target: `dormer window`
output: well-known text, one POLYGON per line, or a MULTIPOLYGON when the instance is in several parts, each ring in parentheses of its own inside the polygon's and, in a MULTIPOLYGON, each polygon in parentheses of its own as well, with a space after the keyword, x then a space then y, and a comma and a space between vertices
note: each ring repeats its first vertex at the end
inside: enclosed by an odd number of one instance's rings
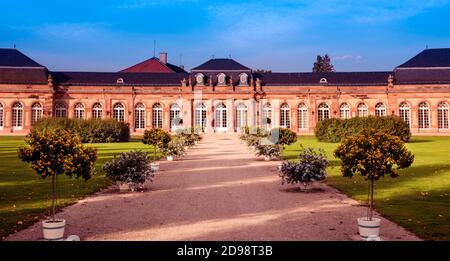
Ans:
POLYGON ((204 75, 200 73, 196 75, 196 83, 199 85, 203 85, 204 83, 204 75))
POLYGON ((124 79, 122 78, 118 78, 116 82, 118 84, 123 84, 124 83, 124 79))
POLYGON ((320 84, 324 84, 328 83, 327 79, 325 78, 321 78, 320 80, 320 84))
POLYGON ((221 74, 218 74, 217 78, 218 80, 218 84, 221 85, 226 85, 226 75, 223 73, 219 73, 221 74))
POLYGON ((240 76, 239 84, 242 85, 248 85, 248 75, 246 73, 242 73, 240 76))

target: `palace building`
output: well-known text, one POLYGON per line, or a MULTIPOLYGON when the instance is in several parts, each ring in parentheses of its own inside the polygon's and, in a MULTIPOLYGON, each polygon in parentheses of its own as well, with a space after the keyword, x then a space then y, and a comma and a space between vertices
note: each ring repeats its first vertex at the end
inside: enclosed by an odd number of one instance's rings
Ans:
POLYGON ((290 129, 298 133, 312 134, 318 121, 330 118, 348 118, 352 117, 397 115, 410 125, 412 134, 450 135, 449 122, 450 92, 450 49, 427 49, 391 71, 380 72, 282 73, 257 72, 231 59, 212 59, 187 72, 181 67, 168 63, 166 53, 161 53, 159 58, 152 58, 118 72, 74 72, 52 71, 15 49, 0 49, 0 135, 23 135, 29 132, 35 122, 43 117, 64 117, 84 119, 97 118, 110 118, 129 123, 131 134, 139 134, 150 128, 160 128, 171 131, 181 127, 201 127, 207 133, 225 133, 238 132, 245 126, 281 127, 290 129))

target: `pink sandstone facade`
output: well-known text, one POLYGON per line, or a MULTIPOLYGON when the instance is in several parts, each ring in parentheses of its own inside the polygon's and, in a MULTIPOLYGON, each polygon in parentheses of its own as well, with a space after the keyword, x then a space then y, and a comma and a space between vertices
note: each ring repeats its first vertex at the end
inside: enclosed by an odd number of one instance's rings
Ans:
POLYGON ((421 57, 422 53, 390 72, 306 73, 258 73, 230 59, 213 59, 188 72, 158 73, 99 73, 53 72, 41 66, 27 66, 20 64, 16 66, 0 66, 0 135, 23 135, 28 133, 35 121, 42 117, 97 118, 112 118, 129 123, 132 135, 139 135, 146 129, 158 127, 170 131, 183 127, 203 127, 205 132, 239 132, 243 126, 281 127, 288 128, 300 134, 312 134, 318 121, 327 118, 343 118, 372 115, 398 115, 409 123, 412 134, 437 135, 450 135, 449 122, 450 88, 450 66, 436 66, 429 60, 427 66, 422 66, 413 59, 420 57, 419 62, 428 58, 421 57), (268 117, 271 124, 266 124, 268 117))

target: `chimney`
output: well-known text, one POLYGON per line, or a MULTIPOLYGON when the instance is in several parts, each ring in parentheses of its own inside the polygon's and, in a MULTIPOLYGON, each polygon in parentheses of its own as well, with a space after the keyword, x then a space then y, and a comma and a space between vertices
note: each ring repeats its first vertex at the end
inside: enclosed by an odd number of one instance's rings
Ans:
POLYGON ((168 63, 167 62, 167 53, 165 52, 161 52, 159 58, 160 56, 159 60, 164 64, 168 63))

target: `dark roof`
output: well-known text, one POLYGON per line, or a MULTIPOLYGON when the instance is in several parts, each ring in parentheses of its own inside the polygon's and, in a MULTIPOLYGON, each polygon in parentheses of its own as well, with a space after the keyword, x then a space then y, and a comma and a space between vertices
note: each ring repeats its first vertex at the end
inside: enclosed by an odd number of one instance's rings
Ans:
POLYGON ((168 63, 165 64, 155 57, 146 60, 121 71, 119 72, 140 73, 186 73, 186 71, 179 67, 175 65, 168 63))
POLYGON ((405 68, 414 68, 437 67, 450 67, 450 48, 443 48, 441 49, 427 49, 423 51, 403 64, 397 67, 398 69, 405 68))
POLYGON ((33 69, 25 68, 10 68, 0 67, 0 83, 3 84, 47 84, 47 73, 45 69, 41 68, 41 69, 37 68, 33 69))
POLYGON ((125 73, 103 72, 51 72, 56 83, 64 85, 137 85, 160 86, 164 85, 168 86, 181 85, 180 81, 184 78, 188 79, 189 74, 185 73, 125 73), (124 80, 124 84, 118 84, 117 81, 120 77, 124 80))
POLYGON ((19 51, 15 49, 4 49, 0 48, 0 67, 25 67, 38 68, 42 68, 44 67, 25 55, 19 51))
POLYGON ((395 71, 395 83, 399 84, 414 83, 450 83, 450 68, 447 69, 401 69, 395 71))
POLYGON ((329 73, 268 73, 254 74, 254 78, 260 78, 263 85, 337 85, 368 85, 372 84, 379 85, 386 85, 389 76, 393 72, 331 72, 329 73), (320 83, 321 78, 327 79, 327 84, 320 83))
POLYGON ((192 71, 251 71, 251 69, 239 63, 232 59, 225 59, 222 58, 218 59, 211 59, 208 61, 192 69, 192 71))

